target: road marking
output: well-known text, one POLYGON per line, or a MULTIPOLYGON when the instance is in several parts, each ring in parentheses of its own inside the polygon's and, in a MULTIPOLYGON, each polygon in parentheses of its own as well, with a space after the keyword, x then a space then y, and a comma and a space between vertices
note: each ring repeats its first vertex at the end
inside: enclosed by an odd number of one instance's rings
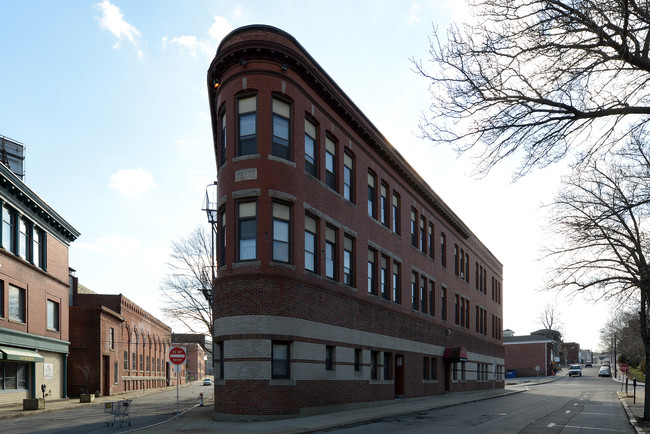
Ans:
POLYGON ((572 411, 568 410, 564 412, 566 413, 564 414, 567 414, 572 413, 570 412, 572 411))
MULTIPOLYGON (((617 430, 610 429, 604 428, 591 427, 581 426, 575 426, 565 425, 561 427, 563 428, 561 429, 570 429, 591 430, 597 431, 618 432, 627 432, 629 431, 617 430)), ((547 427, 548 428, 560 427, 561 426, 555 423, 551 423, 547 425, 547 427)))

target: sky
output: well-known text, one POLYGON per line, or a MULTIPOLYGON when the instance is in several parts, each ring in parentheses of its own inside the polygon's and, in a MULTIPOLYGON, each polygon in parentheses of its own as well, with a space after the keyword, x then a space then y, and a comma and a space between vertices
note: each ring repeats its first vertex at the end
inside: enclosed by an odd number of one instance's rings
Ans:
POLYGON ((418 121, 429 105, 428 82, 414 73, 411 59, 426 60, 433 26, 442 30, 469 17, 460 0, 311 1, 297 0, 240 1, 105 0, 83 1, 44 0, 0 1, 2 33, 0 40, 0 134, 23 143, 26 149, 26 184, 82 234, 70 247, 70 264, 82 284, 99 293, 121 293, 175 328, 174 332, 183 330, 160 314, 160 283, 167 273, 171 242, 208 222, 202 208, 206 186, 217 179, 206 85, 207 70, 221 39, 237 27, 253 24, 273 25, 293 35, 383 134, 504 265, 504 327, 522 336, 542 327, 538 317, 548 303, 557 305, 565 341, 579 342, 582 348, 597 350, 601 328, 609 316, 610 306, 562 293, 540 292, 548 264, 539 260, 547 236, 544 204, 552 200, 566 165, 561 164, 541 170, 512 183, 516 159, 497 165, 487 177, 472 177, 473 161, 467 156, 458 157, 451 149, 418 138, 418 121))

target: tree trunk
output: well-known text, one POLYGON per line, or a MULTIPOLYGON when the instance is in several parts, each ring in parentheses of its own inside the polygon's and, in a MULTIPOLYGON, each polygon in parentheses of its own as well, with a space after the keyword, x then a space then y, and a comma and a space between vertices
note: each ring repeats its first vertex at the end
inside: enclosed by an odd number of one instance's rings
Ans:
MULTIPOLYGON (((646 288, 642 287, 640 293, 640 309, 639 314, 641 335, 645 350, 645 376, 646 384, 650 377, 650 335, 648 327, 648 300, 646 288)), ((650 420, 650 387, 644 387, 644 413, 643 420, 650 420)))

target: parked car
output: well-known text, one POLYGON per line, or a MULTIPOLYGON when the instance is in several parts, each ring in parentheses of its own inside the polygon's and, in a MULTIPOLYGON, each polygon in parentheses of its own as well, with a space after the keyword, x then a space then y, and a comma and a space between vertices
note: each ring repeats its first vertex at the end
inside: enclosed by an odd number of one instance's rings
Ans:
POLYGON ((568 371, 568 376, 581 376, 582 374, 582 369, 580 365, 576 364, 572 365, 570 365, 568 371))
POLYGON ((608 360, 604 361, 603 361, 602 365, 604 366, 608 366, 609 368, 610 364, 610 361, 606 361, 608 360))
POLYGON ((603 366, 599 369, 598 376, 601 377, 611 377, 611 371, 609 366, 603 366))
POLYGON ((586 362, 584 365, 584 367, 591 367, 593 366, 591 362, 586 362))
POLYGON ((209 378, 205 378, 203 381, 203 385, 206 386, 206 385, 208 386, 212 385, 212 380, 209 378))

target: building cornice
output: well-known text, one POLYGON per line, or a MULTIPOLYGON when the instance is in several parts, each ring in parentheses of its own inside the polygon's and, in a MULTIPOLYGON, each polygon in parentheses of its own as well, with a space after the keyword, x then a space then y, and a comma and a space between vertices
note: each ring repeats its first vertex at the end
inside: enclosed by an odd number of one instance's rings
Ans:
POLYGON ((81 234, 35 193, 19 178, 8 168, 4 164, 0 164, 0 188, 9 196, 5 199, 23 214, 68 246, 81 234))

